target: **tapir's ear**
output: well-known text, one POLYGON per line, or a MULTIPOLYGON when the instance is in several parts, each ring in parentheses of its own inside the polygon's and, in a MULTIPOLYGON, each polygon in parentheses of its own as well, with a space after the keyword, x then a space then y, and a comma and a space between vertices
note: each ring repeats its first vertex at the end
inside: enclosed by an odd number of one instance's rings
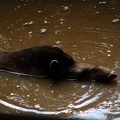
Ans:
POLYGON ((56 60, 52 60, 50 64, 50 72, 52 76, 56 76, 59 72, 59 62, 56 60))
POLYGON ((61 48, 59 46, 55 45, 51 46, 54 48, 61 48))

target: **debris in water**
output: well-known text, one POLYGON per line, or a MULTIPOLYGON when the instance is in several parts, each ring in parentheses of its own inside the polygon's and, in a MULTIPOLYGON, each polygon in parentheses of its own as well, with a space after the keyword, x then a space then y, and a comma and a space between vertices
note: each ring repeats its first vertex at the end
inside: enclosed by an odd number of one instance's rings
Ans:
POLYGON ((43 11, 38 11, 38 13, 41 13, 43 11))
POLYGON ((64 6, 64 10, 68 10, 70 8, 68 6, 64 6))
POLYGON ((29 32, 28 33, 29 37, 32 38, 33 34, 32 36, 32 31, 31 31, 29 32))
POLYGON ((30 97, 29 93, 27 96, 28 97, 30 97))
POLYGON ((60 22, 61 26, 63 23, 64 22, 60 22))
POLYGON ((71 27, 68 27, 68 29, 71 29, 71 27))
POLYGON ((11 93, 11 95, 14 95, 14 93, 11 93))
POLYGON ((50 23, 46 20, 44 20, 44 23, 46 24, 50 23))
POLYGON ((56 44, 60 44, 62 42, 60 41, 56 41, 56 44))
POLYGON ((22 39, 18 40, 21 42, 22 42, 22 39))
POLYGON ((102 2, 99 2, 99 4, 106 4, 108 2, 104 1, 100 1, 102 2))
POLYGON ((67 106, 70 108, 74 107, 75 106, 71 103, 67 106))
POLYGON ((120 22, 120 19, 116 18, 117 19, 113 19, 112 22, 113 23, 115 23, 120 22))
POLYGON ((42 33, 44 33, 48 30, 44 28, 43 28, 39 31, 42 33))
POLYGON ((37 104, 33 107, 38 108, 40 108, 40 106, 41 105, 37 104))
POLYGON ((10 27, 7 27, 7 30, 10 30, 10 27))
POLYGON ((21 86, 17 85, 16 87, 19 88, 21 86))
POLYGON ((111 51, 112 50, 108 50, 106 51, 110 53, 111 51))
POLYGON ((31 25, 35 22, 31 21, 28 21, 30 22, 26 22, 22 24, 24 26, 31 25))
POLYGON ((57 30, 56 29, 55 34, 61 33, 61 30, 57 30))

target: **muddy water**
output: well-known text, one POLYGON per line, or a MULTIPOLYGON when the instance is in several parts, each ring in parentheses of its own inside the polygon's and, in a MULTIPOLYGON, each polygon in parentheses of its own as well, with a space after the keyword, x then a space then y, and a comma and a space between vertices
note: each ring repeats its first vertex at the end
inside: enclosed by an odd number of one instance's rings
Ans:
POLYGON ((96 83, 91 81, 85 82, 82 81, 80 82, 64 80, 58 84, 55 84, 49 79, 26 76, 15 75, 1 72, 0 75, 0 111, 19 113, 47 114, 53 115, 64 116, 68 116, 73 118, 94 119, 98 120, 113 119, 120 118, 120 53, 119 55, 120 47, 120 0, 108 0, 104 1, 96 0, 56 0, 16 0, 8 1, 10 0, 0 1, 0 48, 12 51, 18 50, 34 46, 41 45, 56 45, 62 48, 66 52, 72 56, 75 60, 79 62, 83 62, 93 64, 97 64, 105 66, 113 69, 117 72, 118 76, 114 81, 108 84, 96 83))

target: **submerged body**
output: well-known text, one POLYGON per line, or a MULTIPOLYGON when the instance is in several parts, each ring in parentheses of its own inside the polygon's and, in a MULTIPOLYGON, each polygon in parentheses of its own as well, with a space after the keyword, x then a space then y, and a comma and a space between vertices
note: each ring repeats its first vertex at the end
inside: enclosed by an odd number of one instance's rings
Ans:
POLYGON ((83 63, 78 63, 70 56, 64 52, 64 51, 57 47, 47 46, 39 46, 31 48, 13 52, 6 51, 2 51, 1 49, 0 56, 0 69, 2 70, 19 73, 34 75, 39 76, 44 76, 53 78, 57 78, 61 79, 62 78, 72 79, 83 80, 90 80, 90 79, 98 81, 102 81, 104 82, 112 80, 117 77, 117 76, 114 71, 102 66, 91 65, 83 63))

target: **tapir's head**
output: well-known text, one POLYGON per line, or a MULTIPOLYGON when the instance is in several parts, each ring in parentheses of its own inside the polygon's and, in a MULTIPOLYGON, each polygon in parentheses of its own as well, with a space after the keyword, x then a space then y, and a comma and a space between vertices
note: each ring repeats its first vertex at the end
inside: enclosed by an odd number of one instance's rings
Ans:
POLYGON ((116 78, 117 76, 115 72, 114 71, 102 66, 95 66, 91 68, 90 67, 89 74, 90 79, 101 82, 107 82, 112 80, 116 78))
POLYGON ((60 49, 56 47, 53 47, 52 50, 54 49, 55 50, 50 53, 53 53, 54 51, 54 54, 51 54, 52 59, 53 58, 55 58, 51 60, 53 61, 50 61, 50 73, 53 77, 57 77, 71 79, 83 80, 90 79, 88 80, 93 80, 101 82, 105 82, 110 81, 116 78, 117 76, 114 71, 102 66, 96 66, 83 63, 80 63, 80 64, 73 60, 73 58, 60 49), (52 56, 53 55, 53 57, 52 56))
MULTIPOLYGON (((108 82, 116 78, 117 76, 115 72, 114 71, 102 66, 94 66, 87 64, 79 64, 77 63, 74 67, 74 73, 76 73, 77 77, 78 80, 82 80, 80 79, 87 80, 85 79, 89 80, 87 79, 100 82, 108 82)), ((75 77, 75 74, 74 75, 75 77)))
MULTIPOLYGON (((114 71, 102 66, 95 66, 83 63, 79 64, 80 63, 75 63, 70 67, 68 69, 62 69, 62 72, 59 71, 59 62, 57 61, 53 61, 51 64, 52 72, 54 69, 54 73, 58 75, 57 76, 64 78, 71 79, 76 79, 80 81, 81 80, 91 80, 101 82, 108 82, 116 78, 117 76, 115 72, 114 71), (57 73, 60 72, 60 74, 57 73), (63 71, 65 70, 65 72, 63 71)), ((63 67, 64 68, 65 64, 63 67)))

